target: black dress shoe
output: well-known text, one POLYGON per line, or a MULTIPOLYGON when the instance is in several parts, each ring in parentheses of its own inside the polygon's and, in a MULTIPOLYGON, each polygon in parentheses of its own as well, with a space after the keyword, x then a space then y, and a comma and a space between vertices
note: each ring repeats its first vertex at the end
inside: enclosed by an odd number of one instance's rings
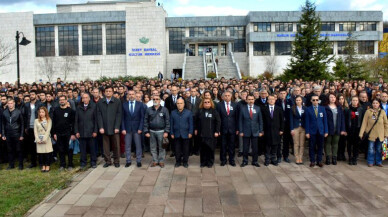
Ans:
POLYGON ((125 166, 127 168, 131 166, 131 163, 126 163, 125 166))
POLYGON ((244 155, 242 154, 244 153, 240 152, 238 153, 238 157, 240 157, 244 155))
POLYGON ((181 163, 176 163, 175 166, 177 168, 181 166, 181 163))
POLYGON ((221 162, 221 166, 225 166, 226 164, 226 162, 221 162))
POLYGON ((269 166, 269 163, 267 162, 264 163, 265 166, 269 166))
POLYGON ((284 161, 288 163, 290 163, 292 162, 288 159, 290 158, 284 158, 284 161))
POLYGON ((271 164, 275 166, 279 166, 278 165, 279 160, 277 161, 272 161, 271 164))
POLYGON ((240 167, 244 167, 248 165, 248 163, 244 162, 240 165, 240 167))
POLYGON ((183 166, 184 168, 188 168, 189 164, 188 166, 188 163, 184 163, 183 166))
POLYGON ((137 162, 137 167, 140 167, 138 168, 142 167, 142 163, 141 162, 137 162))
POLYGON ((280 159, 282 158, 278 158, 277 162, 278 164, 281 163, 282 160, 280 159))
POLYGON ((102 166, 105 168, 109 167, 110 166, 112 165, 108 163, 106 163, 102 166))
POLYGON ((92 166, 90 167, 94 169, 98 167, 96 165, 92 165, 92 166))
POLYGON ((204 168, 206 166, 202 164, 201 163, 200 168, 204 168))
POLYGON ((117 163, 113 165, 116 167, 117 168, 121 167, 120 166, 120 164, 117 163))
POLYGON ((317 165, 322 168, 323 167, 323 163, 321 162, 320 161, 317 165))
POLYGON ((210 164, 206 166, 209 168, 212 168, 213 166, 214 165, 210 164))
POLYGON ((311 162, 310 165, 310 167, 314 167, 315 165, 315 163, 311 162))
POLYGON ((194 152, 195 157, 196 156, 199 156, 199 152, 194 152))
POLYGON ((260 167, 259 163, 252 163, 252 166, 259 167, 260 167))
POLYGON ((236 166, 236 163, 234 162, 230 162, 230 165, 234 167, 236 166))

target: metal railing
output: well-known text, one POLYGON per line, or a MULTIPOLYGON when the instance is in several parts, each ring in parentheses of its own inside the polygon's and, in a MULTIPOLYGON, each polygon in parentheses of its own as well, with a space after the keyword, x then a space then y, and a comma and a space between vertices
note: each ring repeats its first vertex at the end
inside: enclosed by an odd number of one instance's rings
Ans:
POLYGON ((207 79, 207 73, 206 58, 206 53, 204 53, 203 58, 204 72, 204 78, 207 79))
POLYGON ((235 60, 233 52, 230 52, 230 55, 232 59, 233 64, 236 66, 237 73, 238 75, 238 79, 241 79, 242 78, 239 66, 237 62, 235 60))
POLYGON ((218 78, 218 67, 215 60, 214 55, 214 53, 212 53, 212 59, 213 69, 214 69, 216 74, 216 78, 218 78))

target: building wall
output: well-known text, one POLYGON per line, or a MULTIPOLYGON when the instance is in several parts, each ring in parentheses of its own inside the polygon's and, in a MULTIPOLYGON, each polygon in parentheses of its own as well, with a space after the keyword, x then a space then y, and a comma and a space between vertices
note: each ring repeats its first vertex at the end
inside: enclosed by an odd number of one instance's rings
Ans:
POLYGON ((57 5, 57 13, 81 12, 100 11, 121 11, 125 10, 126 7, 138 7, 139 4, 144 5, 151 6, 155 6, 155 2, 145 2, 145 1, 140 3, 135 1, 131 1, 133 2, 121 2, 114 3, 110 2, 106 3, 97 3, 99 2, 88 4, 79 4, 61 5, 57 5))
POLYGON ((165 74, 164 73, 164 78, 165 78, 169 79, 171 75, 172 70, 175 69, 182 69, 183 65, 184 59, 185 54, 168 54, 167 57, 167 70, 165 74))
POLYGON ((126 43, 127 53, 127 75, 155 77, 159 71, 166 75, 166 64, 167 52, 166 37, 165 18, 167 15, 163 8, 154 6, 149 6, 141 5, 141 7, 136 7, 126 8, 126 35, 127 39, 126 43), (149 42, 145 44, 141 43, 139 39, 144 38, 149 39, 149 42), (146 56, 145 53, 157 53, 157 56, 146 56), (157 51, 144 52, 144 49, 152 49, 153 47, 157 51), (130 54, 138 54, 139 52, 143 56, 130 56, 130 54), (136 51, 136 49, 141 49, 140 51, 136 51))
POLYGON ((97 56, 76 56, 74 60, 69 60, 68 57, 37 57, 35 62, 35 66, 36 78, 34 81, 48 81, 47 72, 50 66, 45 63, 44 59, 47 58, 53 63, 53 73, 52 82, 58 77, 65 79, 64 70, 64 65, 66 62, 78 65, 77 69, 69 72, 67 76, 66 81, 70 82, 89 79, 94 80, 98 79, 103 76, 110 77, 124 76, 127 75, 126 64, 126 55, 99 55, 97 56))
MULTIPOLYGON (((14 49, 14 51, 7 61, 8 65, 0 68, 0 81, 4 82, 7 81, 12 83, 17 81, 16 46, 15 38, 16 34, 16 31, 23 32, 26 38, 32 42, 26 46, 20 46, 20 75, 21 83, 35 81, 35 72, 33 67, 35 60, 35 38, 33 20, 33 12, 18 12, 16 13, 0 13, 0 37, 1 43, 7 46, 11 45, 14 49)), ((20 40, 21 42, 22 34, 20 40)))
POLYGON ((249 59, 246 52, 235 52, 234 55, 235 60, 238 64, 240 69, 240 72, 246 75, 249 73, 249 59))

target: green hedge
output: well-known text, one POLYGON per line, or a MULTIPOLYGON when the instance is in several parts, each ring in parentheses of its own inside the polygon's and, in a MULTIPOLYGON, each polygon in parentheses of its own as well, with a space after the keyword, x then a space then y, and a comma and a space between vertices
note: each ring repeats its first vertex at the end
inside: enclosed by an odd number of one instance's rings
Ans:
POLYGON ((100 82, 105 82, 111 80, 114 82, 118 81, 119 80, 126 82, 127 81, 135 81, 133 82, 148 80, 153 79, 157 79, 157 77, 153 78, 151 78, 144 76, 125 76, 111 77, 103 76, 99 79, 97 80, 100 82))

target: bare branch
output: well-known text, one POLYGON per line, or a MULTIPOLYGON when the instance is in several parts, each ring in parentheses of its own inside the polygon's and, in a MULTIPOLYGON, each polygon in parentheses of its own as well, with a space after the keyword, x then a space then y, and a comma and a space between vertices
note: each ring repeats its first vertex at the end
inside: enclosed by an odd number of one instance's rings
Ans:
POLYGON ((11 43, 6 43, 1 37, 0 39, 0 67, 3 67, 11 64, 15 62, 13 61, 11 61, 10 58, 15 51, 16 50, 15 46, 11 43))
POLYGON ((42 75, 43 75, 47 78, 49 82, 51 82, 55 74, 54 65, 54 58, 50 57, 44 57, 40 60, 39 65, 39 67, 42 75))

